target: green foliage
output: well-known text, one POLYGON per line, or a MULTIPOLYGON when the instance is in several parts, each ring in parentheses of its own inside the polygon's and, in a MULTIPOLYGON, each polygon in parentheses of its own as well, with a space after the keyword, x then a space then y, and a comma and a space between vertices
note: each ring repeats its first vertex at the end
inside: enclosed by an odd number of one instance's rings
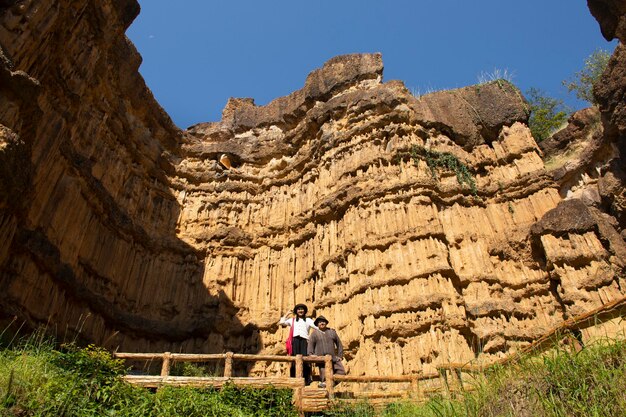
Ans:
POLYGON ((226 385, 219 393, 219 397, 220 401, 227 405, 237 407, 252 416, 260 416, 275 417, 296 415, 295 410, 291 406, 292 394, 291 390, 281 390, 271 387, 263 390, 248 388, 237 388, 233 385, 226 385))
POLYGON ((296 417, 297 413, 291 403, 291 391, 272 388, 261 390, 249 388, 240 389, 227 384, 222 390, 183 388, 166 387, 158 391, 154 397, 154 405, 149 414, 140 414, 144 415, 165 417, 184 416, 197 417, 209 416, 222 417, 220 416, 296 417))
POLYGON ((542 356, 523 357, 519 362, 506 366, 495 366, 485 373, 483 382, 475 384, 474 390, 458 396, 454 401, 437 396, 424 404, 404 402, 390 404, 382 410, 377 411, 368 403, 359 403, 355 405, 340 405, 319 416, 338 417, 507 417, 511 416, 538 417, 581 417, 585 416, 609 417, 626 415, 626 341, 606 340, 590 346, 577 353, 557 348, 552 353, 542 356))
POLYGON ((217 373, 211 373, 203 366, 188 362, 179 362, 174 364, 170 371, 170 375, 177 376, 200 377, 217 376, 217 373))
POLYGON ((540 377, 538 386, 541 391, 541 403, 544 409, 550 414, 556 415, 579 416, 610 416, 625 415, 626 405, 626 346, 622 343, 610 343, 596 346, 592 349, 585 349, 578 353, 562 351, 554 355, 546 356, 543 361, 545 371, 540 377))
POLYGON ((419 163, 419 160, 425 160, 434 178, 437 178, 437 171, 442 169, 454 172, 457 178, 458 183, 462 185, 464 184, 469 187, 473 195, 477 195, 477 190, 474 177, 467 166, 460 161, 457 157, 447 152, 443 153, 429 150, 419 146, 415 145, 411 149, 411 157, 416 165, 419 163))
POLYGON ((78 417, 115 416, 126 417, 211 416, 272 417, 295 417, 297 413, 291 403, 292 391, 270 388, 262 390, 248 389, 239 389, 233 386, 227 386, 220 391, 185 388, 163 388, 155 393, 126 384, 121 377, 127 372, 122 362, 113 358, 106 350, 92 346, 80 348, 73 344, 63 346, 61 350, 55 350, 50 343, 34 343, 30 342, 17 348, 0 350, 0 416, 26 415, 31 416, 74 416, 78 417))
MULTIPOLYGON (((19 348, 0 350, 0 416, 58 416, 97 417, 104 416, 135 417, 216 416, 295 417, 297 413, 291 404, 291 391, 271 388, 263 390, 242 389, 229 384, 220 391, 186 388, 162 388, 155 393, 124 383, 120 377, 125 371, 122 363, 112 358, 105 350, 91 346, 80 348, 74 345, 66 345, 59 351, 54 349, 45 340, 41 344, 31 343, 19 348)), ((495 367, 485 374, 485 382, 475 385, 475 390, 452 400, 439 397, 422 404, 407 402, 392 403, 378 410, 366 402, 349 405, 340 403, 318 416, 337 417, 427 417, 574 416, 613 416, 626 415, 626 341, 603 341, 576 353, 557 349, 551 354, 538 357, 527 357, 513 365, 495 367)))
POLYGON ((466 408, 463 403, 456 401, 452 401, 440 397, 436 397, 423 404, 418 404, 408 401, 391 403, 386 405, 382 410, 377 410, 370 404, 364 401, 354 404, 336 403, 329 409, 318 416, 325 417, 453 417, 467 415, 462 413, 466 408))
POLYGON ((339 402, 335 403, 326 411, 319 416, 327 417, 374 417, 377 415, 375 410, 373 406, 365 401, 362 401, 355 404, 348 404, 339 402))
POLYGON ((529 127, 533 136, 537 142, 539 142, 549 137, 553 132, 559 128, 566 122, 568 115, 562 101, 546 96, 542 91, 535 88, 532 88, 527 91, 527 97, 530 104, 531 114, 529 120, 529 127))
POLYGON ((125 375, 127 369, 126 368, 123 360, 114 359, 108 351, 94 345, 89 345, 85 348, 80 348, 75 343, 62 345, 62 351, 52 351, 53 356, 51 362, 58 367, 85 379, 90 379, 99 384, 104 385, 112 383, 121 376, 125 375))
POLYGON ((597 104, 593 95, 593 86, 601 77, 608 64, 611 55, 607 50, 598 49, 585 59, 585 63, 583 69, 575 74, 573 79, 563 81, 563 85, 568 89, 568 93, 574 91, 577 98, 593 104, 597 104))

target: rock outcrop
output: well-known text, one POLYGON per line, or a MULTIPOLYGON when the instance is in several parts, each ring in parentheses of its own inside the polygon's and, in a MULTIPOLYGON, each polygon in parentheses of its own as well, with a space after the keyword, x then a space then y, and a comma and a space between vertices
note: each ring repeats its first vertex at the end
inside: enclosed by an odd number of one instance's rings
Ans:
MULTIPOLYGON (((399 81, 382 82, 383 64, 379 53, 336 57, 308 76, 303 89, 259 107, 250 99, 230 99, 220 122, 198 124, 183 132, 176 128, 154 99, 137 71, 141 59, 123 33, 138 11, 135 1, 74 2, 70 5, 41 0, 27 0, 0 4, 0 43, 4 51, 0 76, 0 159, 11 169, 0 169, 0 309, 6 319, 14 315, 34 325, 44 323, 60 333, 71 330, 96 343, 130 350, 214 352, 283 352, 286 332, 277 326, 278 317, 298 302, 306 302, 314 315, 323 314, 342 337, 352 372, 395 374, 429 371, 438 363, 500 356, 524 346, 564 319, 623 296, 624 243, 612 224, 598 211, 578 202, 562 202, 559 186, 545 168, 540 151, 527 128, 528 106, 518 89, 504 80, 415 98, 399 81)), ((274 372, 259 366, 256 372, 274 372)))
POLYGON ((599 110, 595 106, 572 113, 566 126, 538 144, 542 150, 546 168, 558 185, 560 194, 564 198, 576 198, 584 200, 588 206, 602 207, 603 211, 609 211, 610 204, 603 204, 599 184, 606 175, 612 170, 613 162, 619 155, 617 148, 609 141, 605 141, 599 110))
POLYGON ((615 146, 618 151, 618 156, 612 159, 610 168, 599 180, 598 184, 606 211, 618 220, 620 230, 626 230, 626 191, 624 187, 626 181, 626 117, 626 6, 623 2, 615 0, 588 0, 589 9, 600 25, 600 29, 604 37, 608 40, 618 39, 619 42, 600 81, 594 87, 594 95, 600 110, 604 132, 604 142, 615 146))

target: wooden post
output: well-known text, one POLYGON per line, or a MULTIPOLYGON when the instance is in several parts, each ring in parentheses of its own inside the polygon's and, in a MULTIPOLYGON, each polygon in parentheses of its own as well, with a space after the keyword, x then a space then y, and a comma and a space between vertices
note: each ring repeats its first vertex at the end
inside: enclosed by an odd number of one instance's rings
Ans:
MULTIPOLYGON (((298 411, 300 417, 304 417, 303 402, 303 388, 298 388, 294 390, 293 398, 295 407, 298 411)), ((296 360, 295 365, 295 377, 302 379, 303 377, 303 355, 299 354, 295 356, 296 360)))
POLYGON ((171 352, 165 352, 163 355, 163 359, 161 373, 161 377, 165 377, 169 376, 171 364, 171 352))
POLYGON ((334 374, 332 356, 330 355, 325 355, 325 381, 329 399, 333 400, 334 396, 334 374))
POLYGON ((233 352, 227 352, 225 358, 224 373, 224 377, 228 378, 232 377, 232 370, 233 356, 233 352))
POLYGON ((294 405, 298 412, 299 417, 304 417, 303 402, 303 388, 299 387, 300 388, 295 388, 293 391, 292 401, 294 405))
POLYGON ((303 378, 303 355, 299 354, 296 357, 295 371, 296 373, 295 377, 298 378, 303 378))
POLYGON ((412 376, 410 383, 411 389, 411 397, 415 399, 420 399, 421 401, 422 396, 419 388, 419 384, 418 377, 416 376, 412 376))

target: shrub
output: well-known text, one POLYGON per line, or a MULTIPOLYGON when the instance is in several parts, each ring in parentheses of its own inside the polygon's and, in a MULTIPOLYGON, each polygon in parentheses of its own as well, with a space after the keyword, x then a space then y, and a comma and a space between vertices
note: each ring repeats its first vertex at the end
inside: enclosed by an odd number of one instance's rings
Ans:
POLYGON ((562 81, 563 85, 567 88, 568 92, 574 91, 577 98, 593 104, 597 104, 593 95, 593 86, 600 78, 607 66, 610 58, 610 54, 607 50, 598 49, 585 59, 585 63, 583 69, 579 71, 575 74, 573 79, 562 81))
POLYGON ((538 143, 548 138, 552 133, 563 125, 567 120, 568 114, 562 100, 555 99, 545 95, 541 90, 534 88, 530 88, 527 92, 527 96, 531 112, 529 120, 529 127, 533 136, 538 143))
POLYGON ((154 393, 146 389, 135 387, 123 381, 121 377, 126 371, 122 361, 114 359, 106 350, 91 345, 83 349, 73 344, 64 345, 61 350, 55 350, 52 343, 31 343, 14 349, 0 350, 0 416, 59 416, 94 417, 98 416, 137 417, 211 416, 272 417, 295 417, 297 413, 291 403, 292 395, 291 390, 267 389, 240 389, 233 386, 227 386, 221 390, 184 388, 163 388, 154 393))
POLYGON ((420 146, 412 145, 410 156, 416 166, 421 158, 426 162, 431 171, 433 178, 437 178, 437 170, 442 169, 454 172, 460 185, 467 185, 474 196, 477 196, 477 191, 475 179, 468 166, 463 163, 455 156, 447 152, 438 152, 429 150, 420 146))

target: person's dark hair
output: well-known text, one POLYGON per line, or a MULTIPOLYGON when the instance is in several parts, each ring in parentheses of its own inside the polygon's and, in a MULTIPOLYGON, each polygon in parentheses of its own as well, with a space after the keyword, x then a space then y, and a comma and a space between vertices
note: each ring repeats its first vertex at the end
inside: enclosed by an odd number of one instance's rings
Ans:
POLYGON ((314 322, 315 325, 318 326, 318 323, 322 322, 326 322, 324 323, 328 324, 328 320, 323 316, 320 316, 316 318, 314 322))
POLYGON ((299 308, 303 308, 304 310, 304 317, 302 318, 306 319, 306 316, 308 312, 308 308, 305 304, 299 303, 301 304, 296 304, 293 310, 293 312, 295 316, 296 321, 299 320, 299 316, 297 315, 297 311, 299 308))

